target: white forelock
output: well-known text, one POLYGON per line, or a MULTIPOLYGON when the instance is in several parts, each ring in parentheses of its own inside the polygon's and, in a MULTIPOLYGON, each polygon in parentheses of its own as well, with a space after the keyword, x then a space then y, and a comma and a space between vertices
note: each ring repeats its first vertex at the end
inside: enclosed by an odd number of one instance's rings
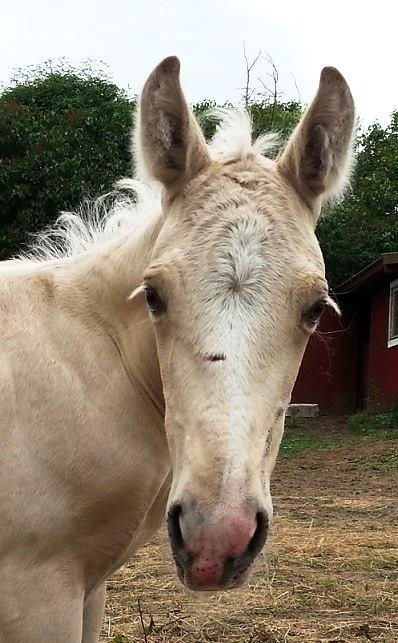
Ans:
POLYGON ((264 133, 253 141, 252 134, 252 122, 249 113, 245 110, 217 108, 209 112, 209 116, 218 121, 216 132, 208 146, 211 156, 216 159, 224 159, 231 158, 235 159, 246 158, 251 155, 263 155, 277 148, 279 143, 279 136, 275 133, 264 133))

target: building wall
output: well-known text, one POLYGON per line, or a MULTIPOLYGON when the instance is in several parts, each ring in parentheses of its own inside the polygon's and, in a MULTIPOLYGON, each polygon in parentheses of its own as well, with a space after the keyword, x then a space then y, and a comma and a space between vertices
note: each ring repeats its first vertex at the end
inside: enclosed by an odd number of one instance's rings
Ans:
POLYGON ((373 292, 372 300, 371 323, 371 330, 369 354, 369 385, 368 387, 369 397, 368 407, 385 407, 398 402, 398 346, 388 348, 389 291, 389 284, 385 284, 373 292))
POLYGON ((354 411, 357 407, 357 372, 358 322, 358 308, 354 301, 346 300, 342 302, 343 315, 340 319, 332 310, 324 313, 319 327, 319 331, 310 338, 293 392, 292 403, 317 403, 322 414, 347 413, 354 411))

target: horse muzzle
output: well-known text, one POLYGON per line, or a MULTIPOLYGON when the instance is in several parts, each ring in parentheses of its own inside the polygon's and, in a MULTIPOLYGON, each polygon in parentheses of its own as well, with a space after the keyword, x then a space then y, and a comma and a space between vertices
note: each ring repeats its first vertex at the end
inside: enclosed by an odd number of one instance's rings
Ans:
POLYGON ((197 591, 208 591, 227 590, 243 585, 248 575, 248 570, 265 544, 268 532, 268 515, 265 510, 253 509, 256 503, 250 502, 235 509, 220 513, 220 509, 207 516, 191 502, 173 503, 169 509, 167 521, 169 537, 175 562, 180 580, 190 589, 197 591))

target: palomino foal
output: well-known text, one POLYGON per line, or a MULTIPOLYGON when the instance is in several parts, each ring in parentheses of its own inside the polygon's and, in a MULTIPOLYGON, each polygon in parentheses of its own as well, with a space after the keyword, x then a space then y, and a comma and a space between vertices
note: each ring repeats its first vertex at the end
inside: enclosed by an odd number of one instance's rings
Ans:
POLYGON ((120 206, 101 221, 66 217, 31 257, 4 263, 0 272, 1 340, 0 418, 1 434, 0 501, 0 643, 93 643, 98 640, 103 612, 105 579, 143 545, 157 528, 167 506, 170 541, 180 578, 191 589, 228 589, 241 585, 253 560, 264 545, 272 512, 270 477, 282 435, 284 415, 306 343, 329 299, 321 253, 314 232, 322 201, 341 190, 348 174, 354 117, 353 100, 344 78, 332 67, 322 71, 318 93, 276 163, 261 156, 269 143, 265 137, 252 144, 248 116, 226 113, 213 142, 207 146, 181 91, 178 60, 171 56, 153 71, 143 90, 135 140, 138 175, 158 184, 161 198, 137 182, 139 205, 120 206), (132 209, 148 217, 143 225, 135 226, 132 209))

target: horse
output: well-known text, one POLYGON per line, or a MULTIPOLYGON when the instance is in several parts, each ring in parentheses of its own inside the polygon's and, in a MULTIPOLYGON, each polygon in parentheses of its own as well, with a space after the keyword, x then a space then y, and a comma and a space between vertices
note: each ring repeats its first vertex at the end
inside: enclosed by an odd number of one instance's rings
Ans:
POLYGON ((314 231, 323 202, 340 194, 350 177, 355 106, 346 81, 332 66, 322 70, 317 94, 281 152, 273 160, 265 156, 275 141, 267 134, 253 141, 247 112, 224 111, 213 139, 208 145, 181 89, 179 59, 169 56, 150 75, 141 93, 133 143, 137 175, 123 183, 136 194, 98 203, 87 215, 63 214, 52 231, 44 232, 31 252, 0 264, 0 427, 1 431, 0 502, 0 643, 97 643, 103 616, 106 579, 148 541, 166 514, 169 539, 179 578, 189 589, 218 591, 239 587, 248 577, 253 562, 264 546, 272 517, 270 478, 282 436, 285 413, 306 345, 326 306, 337 306, 329 294, 322 255, 314 231))

